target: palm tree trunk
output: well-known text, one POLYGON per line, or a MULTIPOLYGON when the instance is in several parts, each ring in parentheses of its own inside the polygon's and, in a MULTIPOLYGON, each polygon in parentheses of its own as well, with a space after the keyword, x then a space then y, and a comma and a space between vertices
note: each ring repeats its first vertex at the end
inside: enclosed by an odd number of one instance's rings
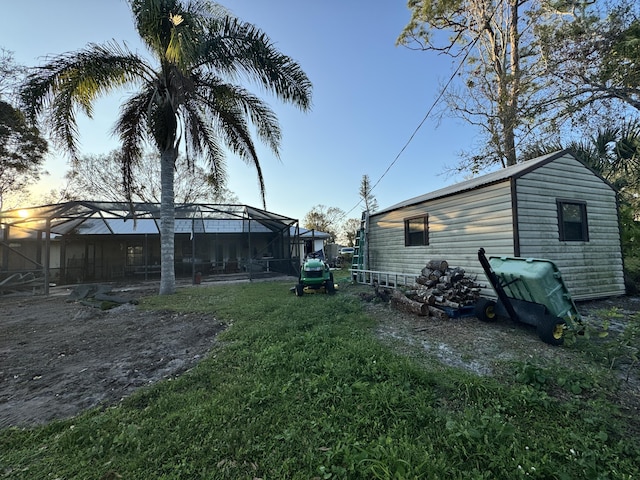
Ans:
POLYGON ((167 295, 175 293, 175 264, 174 260, 175 254, 175 214, 174 191, 174 171, 177 152, 173 147, 162 152, 161 157, 161 197, 160 216, 161 264, 160 295, 167 295))

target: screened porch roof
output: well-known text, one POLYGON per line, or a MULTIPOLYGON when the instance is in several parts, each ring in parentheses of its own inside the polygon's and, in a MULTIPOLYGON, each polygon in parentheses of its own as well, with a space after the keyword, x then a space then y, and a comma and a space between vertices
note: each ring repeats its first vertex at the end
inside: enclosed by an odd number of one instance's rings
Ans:
MULTIPOLYGON (((8 210, 0 212, 0 223, 27 230, 49 232, 62 235, 70 233, 87 234, 158 234, 160 223, 160 204, 150 203, 103 202, 74 201, 21 209, 8 210)), ((246 205, 200 204, 176 204, 175 209, 175 233, 217 233, 280 232, 298 224, 298 220, 246 205)))

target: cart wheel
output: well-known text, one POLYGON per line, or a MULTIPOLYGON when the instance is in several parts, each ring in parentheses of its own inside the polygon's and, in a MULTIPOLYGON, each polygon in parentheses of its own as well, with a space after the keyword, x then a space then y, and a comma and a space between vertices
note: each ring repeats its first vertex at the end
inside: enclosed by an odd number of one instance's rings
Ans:
POLYGON ((304 286, 302 283, 298 283, 295 287, 295 292, 296 296, 303 296, 304 292, 304 286))
POLYGON ((551 345, 558 346, 564 344, 564 335, 566 324, 564 320, 550 315, 545 315, 537 327, 537 332, 539 337, 542 341, 551 345))
POLYGON ((482 321, 487 322, 495 321, 497 317, 495 310, 496 302, 485 298, 480 298, 477 302, 475 306, 474 313, 477 318, 482 321))

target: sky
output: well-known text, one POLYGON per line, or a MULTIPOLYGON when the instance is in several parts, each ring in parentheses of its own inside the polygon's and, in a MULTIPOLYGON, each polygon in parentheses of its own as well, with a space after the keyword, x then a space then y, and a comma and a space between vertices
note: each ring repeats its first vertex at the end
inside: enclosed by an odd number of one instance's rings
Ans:
MULTIPOLYGON (((465 179, 446 172, 459 161, 461 151, 472 151, 479 132, 460 120, 450 117, 438 118, 435 113, 425 119, 445 83, 458 66, 455 59, 433 53, 416 51, 394 44, 411 15, 404 0, 326 0, 318 3, 293 0, 231 0, 222 3, 234 15, 257 26, 269 36, 279 50, 299 63, 313 84, 312 108, 307 113, 273 98, 251 84, 244 85, 266 101, 277 114, 283 135, 279 159, 256 138, 259 157, 265 181, 267 210, 301 220, 314 206, 337 207, 345 212, 345 218, 360 218, 362 206, 359 190, 363 175, 368 175, 372 184, 377 184, 372 192, 381 209, 465 179)), ((120 42, 143 55, 148 56, 135 31, 130 10, 125 0, 24 0, 3 5, 4 19, 0 47, 13 52, 15 61, 29 67, 41 65, 47 57, 81 49, 90 43, 120 42)), ((79 115, 80 155, 106 153, 118 147, 118 140, 110 134, 125 92, 118 92, 97 102, 93 119, 79 115)), ((244 204, 263 208, 255 170, 233 155, 227 157, 228 187, 244 204)), ((50 173, 36 188, 42 192, 62 186, 64 173, 70 169, 69 159, 62 151, 53 149, 44 166, 50 173)))

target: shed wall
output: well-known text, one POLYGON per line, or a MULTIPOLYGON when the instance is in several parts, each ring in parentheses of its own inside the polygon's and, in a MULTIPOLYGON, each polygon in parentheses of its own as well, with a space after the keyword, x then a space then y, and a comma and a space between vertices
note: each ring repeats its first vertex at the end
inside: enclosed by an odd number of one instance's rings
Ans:
POLYGON ((378 271, 413 274, 418 275, 429 260, 444 259, 452 266, 464 267, 469 275, 478 275, 479 280, 484 281, 484 274, 477 258, 478 248, 483 247, 488 251, 514 252, 513 216, 509 180, 479 189, 429 201, 376 215, 370 217, 368 242, 369 250, 369 269, 378 271), (404 220, 428 213, 429 245, 423 246, 404 246, 404 220))
POLYGON ((625 294, 619 227, 615 192, 594 173, 572 157, 564 156, 518 178, 516 184, 520 256, 550 259, 559 267, 573 299, 585 299, 625 294), (587 242, 560 242, 556 199, 574 200, 586 202, 589 238, 587 242))

